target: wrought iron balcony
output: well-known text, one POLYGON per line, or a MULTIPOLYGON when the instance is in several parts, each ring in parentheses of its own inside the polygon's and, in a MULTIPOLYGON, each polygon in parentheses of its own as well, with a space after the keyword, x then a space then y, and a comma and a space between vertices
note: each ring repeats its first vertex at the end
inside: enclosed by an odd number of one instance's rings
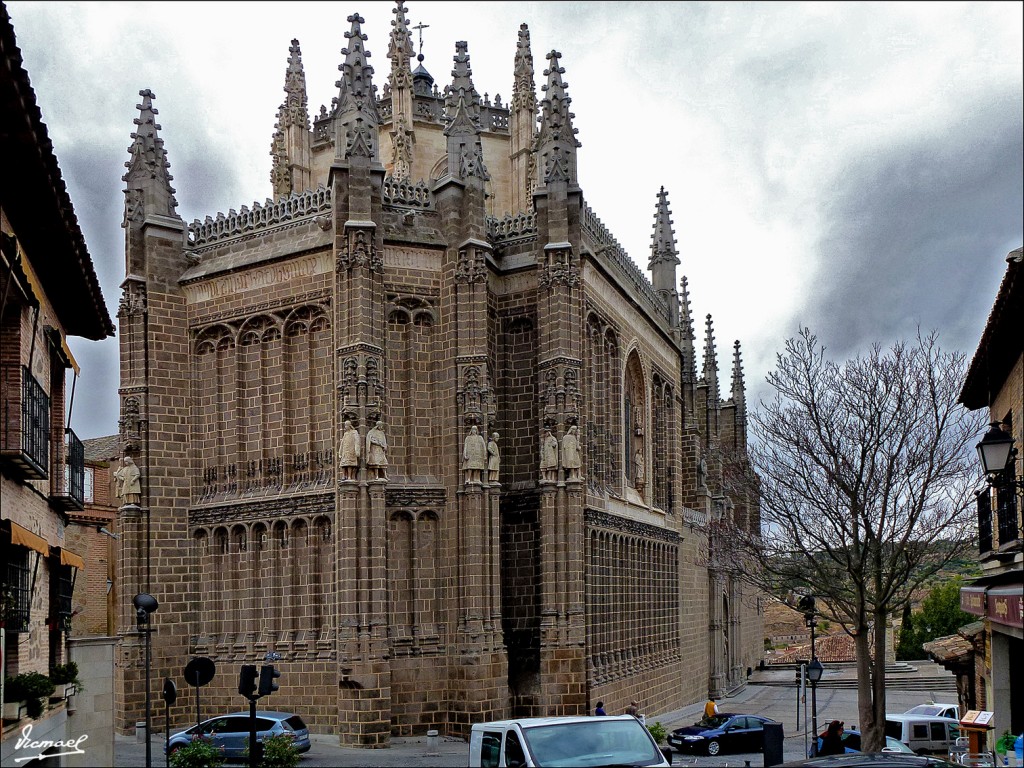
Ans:
POLYGON ((51 499, 53 506, 65 510, 84 510, 84 479, 85 475, 84 452, 84 445, 72 429, 68 428, 65 432, 65 447, 63 471, 56 474, 51 499))
POLYGON ((0 368, 0 454, 8 463, 18 467, 27 479, 45 479, 49 476, 50 398, 28 368, 22 365, 8 365, 0 368))
POLYGON ((1024 544, 1019 509, 1018 492, 1011 473, 1006 475, 1005 482, 998 482, 1005 479, 1000 477, 992 488, 986 488, 978 494, 977 500, 979 543, 979 552, 982 556, 1020 550, 1024 544))

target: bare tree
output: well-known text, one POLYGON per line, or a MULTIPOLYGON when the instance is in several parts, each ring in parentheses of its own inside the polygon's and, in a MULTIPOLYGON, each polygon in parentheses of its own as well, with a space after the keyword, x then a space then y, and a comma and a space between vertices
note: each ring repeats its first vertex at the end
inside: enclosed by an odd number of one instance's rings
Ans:
POLYGON ((749 470, 739 464, 725 468, 732 485, 747 483, 748 496, 760 499, 761 530, 737 523, 715 538, 716 561, 734 563, 735 575, 777 594, 803 586, 825 604, 855 640, 858 677, 858 707, 865 751, 880 751, 884 744, 886 631, 890 617, 900 612, 914 590, 965 549, 974 536, 972 504, 979 474, 969 447, 983 429, 981 414, 966 411, 957 402, 965 374, 965 356, 940 351, 935 333, 883 349, 878 345, 841 365, 827 359, 815 336, 807 329, 788 341, 767 381, 777 393, 751 417, 755 445, 749 470))

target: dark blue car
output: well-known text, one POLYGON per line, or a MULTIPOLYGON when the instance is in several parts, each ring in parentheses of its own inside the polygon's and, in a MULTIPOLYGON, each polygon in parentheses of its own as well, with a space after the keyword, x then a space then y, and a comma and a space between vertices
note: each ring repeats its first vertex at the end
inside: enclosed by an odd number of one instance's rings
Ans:
POLYGON ((778 722, 768 718, 752 715, 725 713, 673 731, 668 738, 668 744, 679 752, 698 752, 714 755, 726 752, 748 753, 762 751, 764 744, 763 728, 765 723, 774 723, 778 722))

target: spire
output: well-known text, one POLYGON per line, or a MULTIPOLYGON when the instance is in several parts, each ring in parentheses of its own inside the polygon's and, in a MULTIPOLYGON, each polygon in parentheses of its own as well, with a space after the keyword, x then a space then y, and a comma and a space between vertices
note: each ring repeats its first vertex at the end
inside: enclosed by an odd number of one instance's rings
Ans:
POLYGON ((679 306, 679 298, 675 289, 676 281, 676 266, 681 264, 677 253, 674 230, 665 189, 662 185, 658 194, 658 200, 656 208, 651 257, 648 266, 652 273, 652 286, 667 308, 671 326, 678 322, 679 306))
POLYGON ((473 84, 466 41, 457 41, 454 59, 455 66, 452 71, 453 81, 445 90, 445 125, 444 133, 448 138, 448 171, 451 177, 465 179, 473 176, 485 180, 489 177, 484 165, 480 135, 480 97, 473 84))
POLYGON ((732 377, 732 399, 740 413, 745 411, 745 388, 740 348, 740 340, 734 341, 734 355, 732 377))
POLYGON ((696 379, 695 354, 694 346, 695 334, 691 311, 687 277, 683 275, 681 280, 680 315, 679 324, 682 331, 682 342, 684 350, 684 376, 688 377, 687 380, 692 381, 696 379))
POLYGON ((533 207, 532 196, 537 183, 536 157, 533 153, 536 139, 537 101, 535 90, 534 67, 528 26, 524 22, 520 26, 514 62, 514 81, 510 107, 510 156, 512 171, 510 210, 512 214, 528 211, 533 207))
POLYGON ((676 247, 675 234, 672 226, 674 222, 672 221, 667 199, 667 192, 662 185, 658 194, 658 201, 655 216, 654 232, 652 238, 652 253, 648 268, 653 270, 657 264, 667 263, 673 266, 681 264, 676 247))
POLYGON ((139 221, 150 215, 177 217, 175 191, 170 184, 173 178, 168 171, 170 164, 167 159, 163 141, 158 135, 161 126, 155 122, 158 111, 151 103, 155 96, 149 88, 138 92, 144 101, 136 106, 141 115, 132 121, 138 128, 131 135, 133 142, 128 148, 131 158, 124 164, 128 170, 121 179, 126 183, 125 226, 131 221, 139 221))
POLYGON ((284 90, 286 97, 278 112, 278 122, 279 128, 284 129, 294 125, 299 126, 306 130, 310 129, 306 83, 298 39, 292 39, 289 49, 288 66, 286 72, 284 90))
POLYGON ((412 172, 414 135, 413 130, 413 76, 410 64, 413 44, 406 17, 407 10, 401 0, 396 0, 396 8, 392 9, 396 19, 391 20, 392 29, 389 41, 388 58, 392 61, 389 82, 391 98, 392 129, 390 133, 392 152, 390 160, 392 178, 401 181, 409 180, 412 172))
POLYGON ((709 313, 706 317, 706 330, 704 358, 703 378, 709 388, 709 403, 718 403, 720 395, 718 384, 717 355, 716 356, 712 317, 709 313))
POLYGON ((377 132, 379 117, 377 112, 375 91, 372 81, 373 67, 367 62, 371 54, 362 46, 367 36, 361 32, 361 25, 365 20, 357 14, 347 17, 352 29, 344 34, 349 43, 341 52, 345 57, 344 63, 338 66, 343 76, 336 83, 339 93, 335 114, 337 129, 335 156, 339 159, 346 159, 353 156, 361 156, 377 159, 377 132))
POLYGON ((545 95, 541 102, 541 121, 538 138, 538 145, 540 182, 545 184, 551 181, 564 180, 573 185, 577 184, 576 150, 580 145, 575 136, 578 130, 572 127, 572 119, 575 115, 568 110, 571 100, 566 92, 567 83, 563 82, 561 75, 566 71, 559 65, 560 53, 553 50, 547 55, 549 64, 544 73, 549 79, 543 88, 545 95))
POLYGON ((388 57, 391 61, 391 73, 390 86, 392 91, 411 85, 411 62, 413 43, 405 14, 408 10, 401 0, 396 0, 396 7, 392 11, 396 18, 391 21, 392 29, 389 40, 388 57))
POLYGON ((535 74, 528 25, 522 22, 519 29, 517 46, 514 62, 514 81, 510 109, 513 113, 524 108, 535 116, 537 107, 537 102, 535 90, 535 74))
POLYGON ((271 180, 275 197, 279 198, 294 192, 302 191, 309 186, 308 173, 308 150, 304 147, 309 144, 308 134, 310 129, 306 83, 298 39, 292 39, 290 47, 284 87, 285 99, 279 108, 270 150, 272 159, 271 180))

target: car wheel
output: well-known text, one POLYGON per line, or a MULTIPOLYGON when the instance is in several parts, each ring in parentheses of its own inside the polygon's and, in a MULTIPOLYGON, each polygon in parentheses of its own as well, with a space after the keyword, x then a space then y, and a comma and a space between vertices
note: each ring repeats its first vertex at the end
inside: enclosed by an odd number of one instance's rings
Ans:
POLYGON ((171 746, 167 754, 169 757, 173 755, 183 748, 183 745, 179 744, 174 744, 176 745, 171 746))
POLYGON ((714 756, 719 754, 721 749, 720 741, 712 739, 708 742, 707 747, 706 746, 708 755, 714 756))

